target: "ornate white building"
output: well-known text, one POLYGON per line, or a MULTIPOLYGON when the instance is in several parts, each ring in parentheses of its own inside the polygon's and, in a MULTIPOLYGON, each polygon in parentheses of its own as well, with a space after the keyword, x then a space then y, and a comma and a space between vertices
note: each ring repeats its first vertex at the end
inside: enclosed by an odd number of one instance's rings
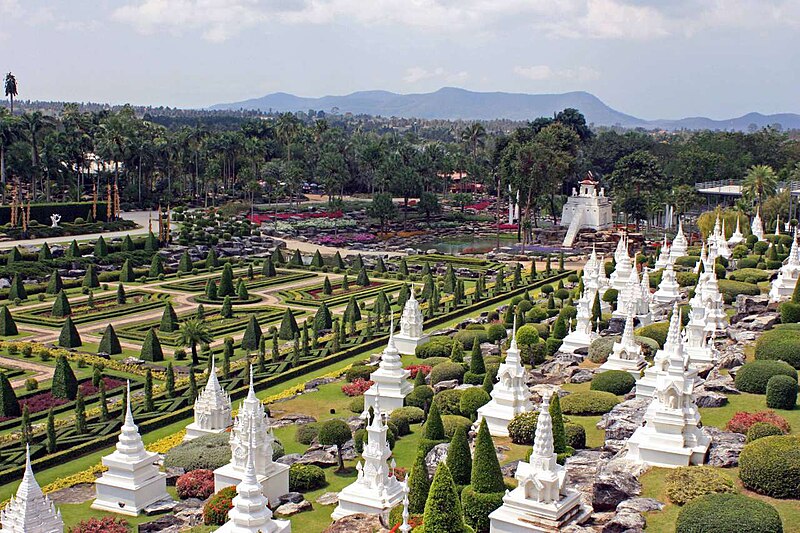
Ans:
POLYGON ((557 463, 557 455, 554 450, 551 418, 549 412, 550 395, 545 395, 540 408, 532 453, 528 462, 519 462, 516 472, 517 487, 503 496, 503 505, 489 514, 491 533, 557 532, 570 523, 580 523, 589 517, 589 510, 581 504, 581 495, 579 491, 568 486, 568 474, 565 467, 557 463))
POLYGON ((654 266, 656 270, 663 269, 669 264, 671 265, 674 261, 670 254, 670 247, 667 240, 667 236, 668 235, 664 234, 663 242, 659 252, 659 256, 654 266))
POLYGON ((387 415, 395 409, 403 407, 405 397, 413 390, 413 386, 409 381, 410 371, 403 369, 400 353, 396 347, 393 334, 393 316, 390 327, 390 334, 388 342, 382 353, 378 369, 370 374, 370 380, 375 383, 364 393, 365 409, 370 407, 377 408, 378 402, 387 415), (380 401, 377 400, 380 393, 380 401))
POLYGON ((497 382, 492 389, 490 402, 480 407, 477 412, 477 425, 485 419, 491 435, 499 437, 508 436, 508 424, 516 415, 533 409, 530 399, 530 393, 525 381, 525 370, 521 362, 516 340, 516 320, 512 332, 512 339, 504 361, 498 369, 497 382))
POLYGON ((361 460, 357 465, 357 479, 340 492, 337 506, 331 516, 334 521, 348 515, 362 513, 387 517, 390 510, 396 505, 401 503, 404 495, 403 486, 392 473, 388 460, 392 456, 387 439, 388 427, 378 404, 374 411, 373 421, 367 425, 367 441, 362 452, 363 466, 361 460))
POLYGON ((665 317, 668 311, 673 305, 681 299, 681 295, 674 270, 671 263, 667 263, 662 272, 662 277, 657 290, 653 295, 651 305, 651 315, 655 318, 665 317))
POLYGON ((628 312, 622 336, 619 342, 615 342, 612 346, 612 351, 607 360, 600 367, 600 371, 615 370, 621 370, 629 372, 634 378, 638 379, 642 370, 646 365, 641 346, 635 341, 634 328, 634 314, 631 306, 629 306, 628 312))
POLYGON ((781 267, 776 278, 772 281, 769 293, 769 298, 771 302, 778 302, 790 299, 794 291, 798 279, 800 279, 800 253, 797 242, 797 231, 793 237, 791 248, 787 260, 781 267))
POLYGON ((405 303, 400 322, 400 332, 395 337, 395 344, 400 354, 411 355, 415 354, 416 347, 424 344, 428 342, 429 336, 423 332, 423 315, 418 301, 416 300, 413 287, 411 287, 409 299, 405 303))
POLYGON ((679 224, 677 233, 671 244, 670 251, 670 256, 673 260, 687 255, 688 247, 688 242, 684 234, 682 224, 682 220, 679 220, 679 224))
POLYGON ((232 423, 232 407, 229 395, 220 385, 216 373, 215 361, 212 354, 212 364, 206 385, 196 400, 194 406, 194 421, 187 426, 184 441, 189 441, 204 435, 223 433, 232 423))
POLYGON ((592 293, 584 285, 584 291, 582 297, 578 300, 577 305, 576 325, 575 330, 571 331, 562 341, 559 351, 566 353, 575 353, 576 350, 589 347, 592 341, 597 338, 595 333, 592 328, 591 320, 592 316, 591 306, 593 305, 593 296, 591 302, 589 299, 592 293))
POLYGON ((760 206, 758 206, 756 214, 752 221, 751 226, 751 233, 757 237, 760 242, 766 240, 765 237, 763 223, 760 214, 760 206))
POLYGON ((653 466, 674 467, 703 463, 711 441, 700 429, 700 415, 693 398, 693 391, 696 372, 691 371, 682 348, 679 329, 680 313, 676 308, 671 322, 667 344, 675 348, 669 351, 667 359, 659 362, 663 369, 657 377, 653 398, 645 413, 643 425, 636 430, 626 445, 628 452, 626 459, 643 462, 653 466))
POLYGON ((172 500, 166 490, 166 474, 161 472, 157 463, 159 459, 158 454, 146 451, 132 415, 131 406, 130 381, 127 385, 127 400, 125 421, 121 428, 119 439, 114 452, 102 458, 102 464, 108 468, 101 477, 95 480, 96 498, 91 507, 93 509, 133 516, 137 515, 150 505, 163 500, 172 500))
POLYGON ((0 524, 3 532, 12 533, 62 533, 64 529, 64 524, 60 513, 51 501, 42 491, 34 476, 31 466, 30 451, 26 446, 26 464, 22 480, 17 490, 0 513, 0 524))
POLYGON ((262 492, 271 502, 277 502, 281 496, 289 492, 289 466, 273 461, 273 448, 274 438, 269 419, 262 404, 255 394, 253 383, 253 371, 251 367, 250 376, 250 385, 247 397, 241 404, 233 424, 229 441, 232 453, 231 462, 214 470, 215 492, 229 486, 236 486, 243 480, 248 460, 248 454, 252 453, 257 479, 262 488, 262 492))
POLYGON ((573 189, 572 194, 567 200, 562 210, 561 226, 569 228, 563 244, 564 247, 571 247, 575 237, 581 228, 589 228, 597 230, 609 228, 612 223, 612 204, 610 199, 605 196, 604 188, 597 191, 598 182, 587 178, 579 183, 579 191, 573 189))
POLYGON ((741 233, 740 228, 740 219, 737 213, 736 227, 731 237, 727 242, 730 247, 734 247, 741 243, 745 242, 745 236, 741 233))

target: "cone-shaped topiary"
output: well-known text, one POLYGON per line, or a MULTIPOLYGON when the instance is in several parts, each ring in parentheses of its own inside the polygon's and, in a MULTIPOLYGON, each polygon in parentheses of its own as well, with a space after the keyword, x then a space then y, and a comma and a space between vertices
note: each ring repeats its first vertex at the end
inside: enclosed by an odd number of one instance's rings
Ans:
POLYGON ((366 269, 362 267, 359 271, 356 281, 357 284, 363 287, 366 287, 370 285, 370 281, 367 274, 366 269))
POLYGON ((121 305, 126 303, 126 295, 124 287, 121 283, 119 285, 118 283, 116 298, 117 304, 121 305))
POLYGON ((62 318, 67 316, 71 314, 71 307, 68 299, 66 295, 63 290, 58 293, 55 299, 51 311, 51 315, 54 317, 62 318))
POLYGON ((470 483, 471 477, 472 459, 469 446, 466 427, 460 425, 456 430, 449 447, 446 462, 456 485, 466 485, 470 483))
POLYGON ((217 293, 218 297, 222 298, 226 296, 235 296, 236 294, 233 282, 233 270, 230 263, 226 263, 223 268, 217 293))
POLYGON ((140 356, 141 359, 152 362, 159 362, 164 360, 162 348, 159 340, 154 329, 152 327, 147 333, 144 339, 140 356))
POLYGON ((282 253, 280 249, 276 247, 273 251, 270 257, 273 261, 275 265, 279 265, 284 264, 284 258, 282 253))
POLYGON ((82 284, 83 287, 90 288, 95 288, 100 286, 98 278, 94 264, 89 264, 86 271, 82 284))
POLYGON ((239 300, 246 301, 249 299, 249 295, 246 284, 243 279, 240 278, 237 287, 236 295, 239 300))
POLYGON ((360 309, 354 296, 351 296, 349 300, 346 308, 344 313, 344 317, 347 322, 354 323, 362 319, 362 317, 360 309))
POLYGON ((486 373, 485 365, 482 353, 480 346, 479 340, 476 335, 474 340, 471 355, 470 368, 470 372, 477 375, 482 375, 486 373))
POLYGON ((135 281, 135 274, 132 266, 129 259, 126 259, 123 264, 120 272, 119 281, 124 282, 131 282, 135 281))
POLYGON ((341 290, 346 293, 349 289, 349 279, 347 274, 345 274, 342 279, 341 286, 341 290))
POLYGON ((164 273, 164 268, 163 261, 160 255, 156 254, 152 258, 148 274, 150 278, 155 278, 164 273))
POLYGON ((95 243, 94 250, 94 256, 102 258, 108 256, 108 249, 107 244, 103 236, 100 236, 95 243))
POLYGON ((275 277, 277 275, 274 263, 271 257, 268 257, 264 262, 262 268, 262 275, 265 277, 275 277))
POLYGON ((452 264, 448 263, 446 273, 444 279, 444 283, 443 288, 444 292, 452 294, 455 290, 457 280, 455 274, 452 264))
POLYGON ((39 251, 38 257, 39 261, 46 261, 52 259, 52 254, 50 249, 46 241, 41 247, 39 251))
POLYGON ((323 282, 323 294, 326 295, 332 295, 333 291, 332 286, 328 277, 326 275, 323 282))
POLYGON ((262 331, 254 314, 250 314, 248 323, 243 336, 241 347, 247 352, 251 352, 257 350, 262 336, 262 331))
POLYGON ((233 317, 232 300, 230 296, 224 296, 223 304, 220 311, 220 315, 224 318, 228 319, 233 317))
POLYGON ((23 260, 22 254, 15 245, 6 255, 6 263, 9 265, 23 260))
POLYGON ((76 240, 73 240, 71 243, 69 248, 66 253, 66 256, 70 258, 76 258, 81 257, 81 253, 80 248, 76 240))
POLYGON ((302 256, 299 250, 300 249, 295 249, 295 250, 289 262, 290 265, 295 266, 303 266, 303 261, 302 256))
POLYGON ((46 290, 46 294, 52 295, 57 293, 62 290, 63 286, 63 282, 57 270, 54 270, 49 278, 48 283, 46 290))
POLYGON ((481 422, 476 439, 474 456, 472 465, 471 478, 470 484, 476 492, 483 493, 504 492, 506 488, 503 480, 503 476, 492 439, 485 418, 481 422))
POLYGON ((21 408, 15 393, 5 373, 0 373, 0 416, 10 418, 18 417, 21 413, 21 408))
POLYGON ((311 266, 321 268, 326 265, 324 265, 324 261, 318 249, 317 249, 312 257, 311 266))
POLYGON ((59 336, 58 341, 59 346, 66 348, 76 348, 82 346, 82 342, 79 334, 70 316, 67 316, 59 336))
POLYGON ((425 461, 425 455, 422 453, 418 453, 409 475, 408 481, 409 495, 409 512, 412 514, 420 514, 424 512, 425 507, 425 503, 428 497, 431 483, 429 478, 425 461))
POLYGON ((559 315, 553 326, 552 333, 552 338, 560 340, 566 338, 567 332, 566 323, 563 315, 559 314, 559 315))
POLYGON ((122 252, 130 252, 135 251, 135 245, 132 239, 129 234, 124 237, 121 247, 122 252))
POLYGON ((336 268, 343 269, 347 268, 343 260, 339 251, 337 251, 334 256, 333 259, 333 266, 336 268))
POLYGON ((27 300, 27 293, 25 289, 24 284, 20 275, 19 274, 15 274, 12 280, 11 285, 9 291, 9 300, 27 300))
POLYGON ((218 290, 216 282, 213 280, 208 280, 206 284, 205 291, 205 296, 212 300, 218 300, 218 290))
POLYGON ((378 256, 375 268, 375 272, 381 273, 385 273, 387 269, 382 257, 378 256))
POLYGON ((118 338, 112 325, 109 323, 105 329, 99 345, 99 352, 106 353, 110 355, 113 355, 122 353, 122 349, 118 338))
POLYGON ((151 253, 158 251, 159 247, 159 243, 158 239, 151 230, 145 239, 144 250, 151 253))
POLYGON ((78 381, 65 356, 62 355, 57 358, 55 366, 51 389, 51 394, 55 397, 70 400, 76 399, 78 388, 78 381))
POLYGON ((428 497, 426 501, 423 517, 423 524, 419 529, 424 533, 465 533, 470 530, 465 524, 461 505, 452 476, 445 462, 441 462, 438 466, 431 485, 428 497))
POLYGON ((294 316, 291 310, 287 308, 284 313, 280 326, 278 335, 281 340, 293 340, 297 334, 298 335, 300 331, 294 316))
POLYGON ((216 252, 214 248, 210 248, 205 260, 205 268, 210 269, 218 266, 219 263, 216 252))
POLYGON ((332 325, 332 317, 330 312, 324 300, 316 312, 314 319, 314 329, 318 332, 331 329, 332 325))
POLYGON ((432 276, 430 274, 426 274, 423 278, 423 286, 421 294, 421 297, 426 300, 430 298, 433 293, 434 288, 434 284, 432 276))
POLYGON ((6 305, 0 307, 0 335, 7 336, 18 335, 18 330, 16 324, 6 305))
POLYGON ((165 306, 159 327, 159 331, 171 333, 175 331, 179 328, 177 315, 171 303, 168 301, 165 306))
POLYGON ((567 452, 567 445, 566 434, 560 402, 559 394, 553 394, 549 408, 549 411, 552 421, 553 444, 555 453, 559 454, 567 452))
POLYGON ((430 408, 427 419, 424 425, 423 430, 422 438, 430 440, 444 440, 445 438, 444 426, 439 409, 436 403, 433 403, 430 408))
POLYGON ((365 267, 364 266, 363 257, 359 254, 358 253, 353 263, 353 269, 355 270, 359 270, 365 267))
POLYGON ((191 272, 193 268, 193 263, 191 258, 187 250, 185 250, 181 257, 179 262, 178 271, 186 273, 191 272))

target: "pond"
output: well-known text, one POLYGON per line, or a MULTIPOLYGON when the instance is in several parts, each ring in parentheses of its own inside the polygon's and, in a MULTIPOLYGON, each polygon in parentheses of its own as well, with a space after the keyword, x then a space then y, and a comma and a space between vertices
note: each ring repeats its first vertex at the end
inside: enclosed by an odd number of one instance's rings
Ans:
MULTIPOLYGON (((434 249, 441 253, 452 254, 480 254, 490 252, 495 249, 497 241, 496 237, 479 236, 471 235, 463 235, 429 240, 425 240, 415 243, 413 247, 424 251, 434 249)), ((513 242, 505 236, 501 236, 500 245, 505 246, 513 242)))

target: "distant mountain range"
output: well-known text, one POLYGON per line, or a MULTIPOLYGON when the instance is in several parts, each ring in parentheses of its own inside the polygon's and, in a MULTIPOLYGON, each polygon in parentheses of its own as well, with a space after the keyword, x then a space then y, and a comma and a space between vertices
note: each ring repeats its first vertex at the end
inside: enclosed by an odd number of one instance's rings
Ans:
POLYGON ((374 116, 458 120, 481 120, 504 119, 523 121, 553 114, 566 108, 575 108, 581 111, 589 123, 595 125, 668 130, 689 129, 729 130, 746 131, 754 125, 758 128, 779 123, 784 129, 800 129, 800 115, 789 113, 769 115, 750 113, 741 117, 724 120, 714 120, 703 117, 693 117, 674 120, 644 120, 613 109, 592 94, 581 91, 558 94, 530 94, 495 92, 475 92, 457 88, 443 88, 431 93, 401 94, 384 91, 360 91, 348 95, 308 98, 280 92, 245 101, 211 106, 212 110, 236 110, 240 109, 281 112, 307 111, 311 109, 329 112, 335 108, 341 113, 365 114, 374 116))

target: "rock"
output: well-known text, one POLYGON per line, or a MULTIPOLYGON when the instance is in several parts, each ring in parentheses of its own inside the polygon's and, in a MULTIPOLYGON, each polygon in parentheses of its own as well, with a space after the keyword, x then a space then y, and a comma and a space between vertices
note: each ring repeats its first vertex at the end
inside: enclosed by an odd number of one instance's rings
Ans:
POLYGON ((621 440, 613 439, 609 439, 605 441, 602 449, 611 453, 616 454, 623 450, 627 443, 627 439, 621 440))
POLYGON ((275 462, 289 466, 301 460, 302 457, 301 454, 296 453, 292 454, 288 454, 278 458, 275 462))
POLYGON ((622 502, 637 496, 641 493, 641 485, 637 478, 641 473, 644 467, 636 463, 620 460, 613 460, 601 467, 594 482, 592 490, 592 505, 595 511, 613 510, 622 502))
POLYGON ((321 386, 331 383, 341 378, 328 377, 326 378, 319 378, 313 379, 305 383, 305 389, 307 390, 312 389, 316 389, 321 386))
POLYGON ((748 329, 756 331, 763 331, 771 329, 780 321, 780 316, 774 313, 770 313, 768 314, 760 315, 755 317, 750 324, 748 329))
POLYGON ((322 467, 323 468, 331 466, 338 465, 338 460, 336 455, 331 453, 325 449, 316 448, 312 447, 298 460, 295 462, 303 464, 310 464, 322 467))
POLYGON ((380 533, 388 530, 383 525, 377 515, 357 514, 353 514, 342 518, 336 521, 325 529, 322 533, 380 533))
POLYGON ((318 497, 314 502, 321 505, 331 505, 338 504, 339 499, 337 492, 326 492, 318 497))
POLYGON ((626 440, 634 433, 636 429, 642 425, 644 414, 649 404, 649 399, 631 399, 616 405, 609 413, 602 415, 601 421, 597 423, 597 429, 605 429, 605 436, 606 440, 626 440))
POLYGON ((178 503, 170 498, 165 498, 165 499, 157 501, 151 504, 144 508, 144 513, 149 516, 150 515, 164 513, 168 512, 173 511, 177 504, 178 503))
POLYGON ((279 428, 294 425, 301 425, 316 422, 317 420, 313 417, 307 415, 294 413, 286 414, 275 420, 271 420, 271 424, 273 428, 279 428))
POLYGON ((477 385, 467 384, 462 384, 455 387, 454 391, 455 390, 466 390, 468 389, 477 387, 477 385))
POLYGON ((303 494, 296 492, 289 492, 285 494, 278 497, 278 503, 277 501, 278 506, 288 503, 298 503, 303 502, 304 498, 303 494))
POLYGON ((711 443, 709 448, 707 464, 714 467, 734 467, 738 466, 738 458, 744 446, 745 440, 745 435, 738 433, 726 432, 711 426, 703 426, 703 432, 711 438, 711 443))
POLYGON ((602 533, 638 533, 643 531, 646 523, 645 519, 640 513, 633 511, 623 511, 616 514, 613 519, 605 524, 602 529, 602 533))
POLYGON ((312 503, 306 500, 304 500, 299 503, 286 503, 282 505, 275 509, 275 514, 286 516, 292 516, 301 512, 313 509, 312 508, 312 503))
POLYGON ((175 528, 174 531, 179 531, 183 523, 178 517, 172 514, 168 514, 150 522, 144 523, 138 525, 138 533, 152 533, 168 531, 172 531, 172 528, 175 528))
POLYGON ((766 311, 769 305, 769 296, 766 294, 753 296, 752 295, 737 295, 735 306, 737 312, 735 316, 731 319, 731 323, 734 324, 743 318, 754 314, 766 311))
MULTIPOLYGON (((741 344, 734 344, 725 348, 721 353, 718 362, 718 367, 728 369, 743 365, 746 361, 746 357, 743 351, 741 344)), ((736 341, 740 343, 745 341, 736 341)), ((755 340, 754 338, 748 340, 755 340)))
POLYGON ((493 343, 486 342, 480 344, 480 348, 483 354, 491 356, 500 355, 501 353, 500 349, 497 344, 493 343))
MULTIPOLYGON (((350 439, 343 445, 341 450, 342 456, 344 461, 350 460, 354 460, 358 455, 355 449, 354 440, 350 439)), ((337 446, 329 446, 324 449, 335 458, 338 458, 337 452, 337 446)), ((360 425, 355 427, 358 428, 362 426, 360 425)))
POLYGON ((435 393, 438 393, 444 390, 448 390, 455 389, 459 384, 457 380, 444 380, 446 381, 441 381, 435 384, 433 387, 435 393))
POLYGON ((591 504, 591 498, 593 484, 601 465, 606 463, 612 456, 612 454, 604 451, 594 450, 580 450, 566 459, 566 467, 571 485, 581 492, 582 500, 587 504, 591 504))
POLYGON ((718 392, 708 391, 701 387, 701 388, 694 390, 694 397, 696 405, 701 408, 721 407, 727 404, 728 401, 726 396, 718 392))
POLYGON ((449 443, 441 443, 433 447, 428 453, 425 458, 425 462, 429 475, 433 475, 435 472, 438 464, 446 460, 449 446, 449 443))
POLYGON ((565 374, 566 370, 571 367, 578 366, 583 359, 580 355, 559 353, 551 360, 541 365, 540 370, 543 375, 556 375, 560 376, 565 374))
POLYGON ((185 473, 185 469, 181 467, 166 467, 165 471, 167 475, 167 479, 166 480, 167 486, 175 486, 177 479, 185 473))
POLYGON ((617 512, 625 511, 642 513, 661 510, 665 505, 664 503, 652 498, 633 498, 622 502, 617 507, 617 512))
POLYGON ((739 394, 739 391, 735 387, 734 381, 730 374, 723 375, 715 368, 708 376, 705 382, 703 383, 702 388, 708 391, 719 392, 725 394, 739 394))
POLYGON ((589 382, 594 378, 594 374, 591 370, 587 369, 579 369, 578 371, 573 373, 568 379, 567 382, 577 384, 589 382))
POLYGON ((52 502, 60 505, 63 504, 79 504, 94 499, 96 496, 96 490, 93 483, 81 483, 70 487, 58 490, 49 494, 48 495, 52 502))
POLYGON ((516 460, 501 466, 501 471, 504 477, 514 477, 519 463, 522 461, 516 460))

